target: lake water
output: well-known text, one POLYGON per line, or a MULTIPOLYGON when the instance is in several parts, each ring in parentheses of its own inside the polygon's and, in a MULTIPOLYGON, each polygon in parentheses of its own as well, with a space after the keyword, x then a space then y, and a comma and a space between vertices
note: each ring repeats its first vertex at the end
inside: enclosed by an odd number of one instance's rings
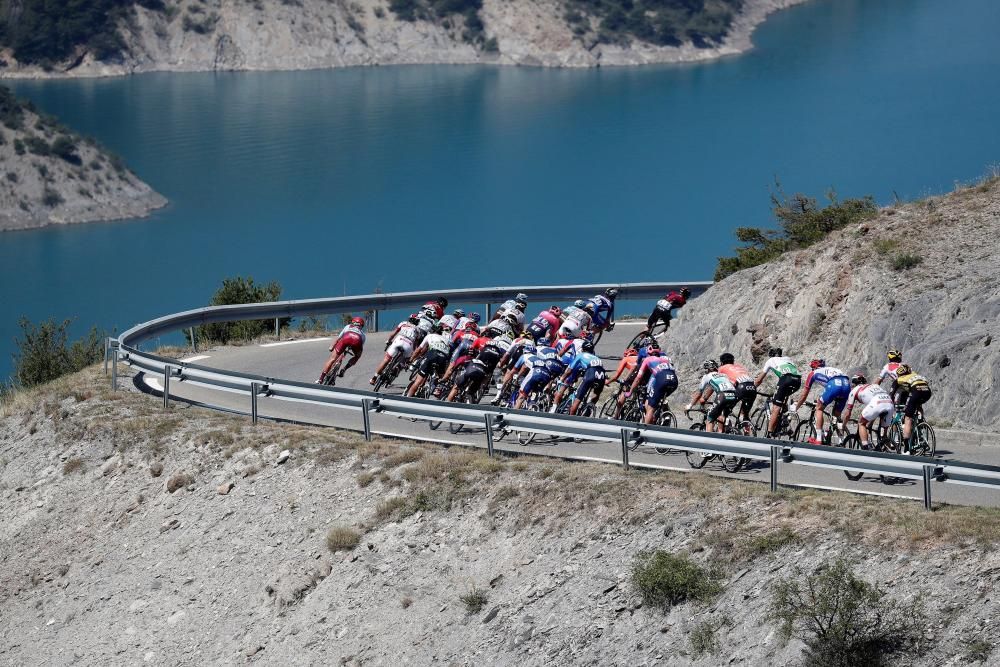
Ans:
POLYGON ((281 282, 289 298, 442 287, 576 282, 711 279, 716 257, 732 250, 734 227, 769 223, 769 188, 778 177, 786 190, 820 195, 832 185, 843 196, 874 194, 880 202, 946 191, 1000 161, 1000 47, 1000 4, 994 0, 819 0, 772 17, 756 34, 754 52, 709 64, 585 71, 453 66, 411 66, 286 73, 156 74, 106 80, 14 82, 14 89, 80 132, 91 134, 122 155, 136 172, 172 202, 147 220, 0 234, 0 378, 9 372, 17 318, 75 317, 77 333, 93 324, 119 330, 143 319, 204 304, 223 278, 240 273, 281 282))

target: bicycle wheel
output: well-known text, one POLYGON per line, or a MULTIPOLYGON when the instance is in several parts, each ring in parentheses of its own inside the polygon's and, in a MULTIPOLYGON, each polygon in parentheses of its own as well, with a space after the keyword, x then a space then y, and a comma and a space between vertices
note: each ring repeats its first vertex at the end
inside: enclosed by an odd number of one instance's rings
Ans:
POLYGON ((802 421, 798 414, 786 411, 779 421, 778 426, 778 438, 786 438, 793 441, 795 433, 802 421))
POLYGON ((815 426, 811 420, 800 422, 796 428, 792 439, 797 442, 806 443, 812 438, 814 439, 816 435, 816 431, 815 426))
MULTIPOLYGON (((655 423, 660 426, 671 428, 677 428, 677 421, 675 415, 668 409, 661 409, 655 423)), ((655 447, 655 451, 659 454, 664 455, 670 453, 675 450, 665 447, 655 447)))
POLYGON ((602 403, 598 416, 604 419, 612 419, 617 408, 617 395, 613 394, 602 403))
POLYGON ((724 456, 722 459, 724 469, 728 472, 733 473, 739 472, 743 465, 743 460, 741 457, 729 456, 724 456))
POLYGON ((915 454, 922 456, 932 457, 936 455, 936 437, 932 427, 925 422, 919 422, 916 427, 916 431, 915 454))
MULTIPOLYGON (((703 452, 687 450, 685 454, 686 459, 690 467, 694 469, 699 469, 703 468, 711 457, 712 456, 703 452)), ((704 431, 705 427, 703 423, 696 423, 689 426, 690 430, 704 431)))
POLYGON ((900 454, 904 452, 904 442, 902 428, 899 424, 895 424, 890 425, 888 436, 888 441, 886 445, 887 452, 900 454))
POLYGON ((744 420, 739 422, 738 422, 732 432, 735 434, 747 437, 756 437, 756 430, 753 424, 750 420, 744 420))
POLYGON ((762 407, 758 407, 750 414, 750 420, 753 424, 755 434, 761 434, 766 433, 766 429, 768 422, 768 412, 762 407))
MULTIPOLYGON (((844 441, 842 446, 846 449, 858 451, 862 449, 860 439, 857 434, 850 434, 844 441)), ((843 472, 848 479, 853 481, 857 481, 861 479, 864 473, 859 471, 853 471, 845 469, 843 472)))

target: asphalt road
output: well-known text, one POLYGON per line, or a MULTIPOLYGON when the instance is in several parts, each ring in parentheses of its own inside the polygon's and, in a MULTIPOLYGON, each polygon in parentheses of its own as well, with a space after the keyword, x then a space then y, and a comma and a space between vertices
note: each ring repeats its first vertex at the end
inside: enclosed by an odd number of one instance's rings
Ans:
MULTIPOLYGON (((305 382, 315 381, 328 355, 329 337, 245 346, 219 348, 188 356, 184 360, 212 367, 305 382)), ((921 480, 901 480, 888 484, 876 476, 866 476, 856 482, 849 481, 842 471, 801 465, 782 465, 779 470, 779 483, 790 486, 843 490, 865 494, 922 499, 921 480)), ((572 459, 621 462, 621 444, 616 442, 575 442, 570 439, 538 435, 530 445, 521 446, 512 436, 495 444, 497 451, 537 454, 572 459)), ((450 434, 447 423, 432 431, 426 423, 380 414, 372 414, 372 427, 375 432, 384 435, 486 448, 485 429, 466 426, 457 434, 450 434)), ((356 411, 326 406, 296 403, 261 397, 258 403, 259 416, 301 421, 356 430, 362 429, 361 415, 356 411)), ((175 380, 171 385, 171 396, 244 412, 249 412, 249 401, 245 395, 197 386, 175 380)), ((381 357, 387 333, 369 334, 364 354, 356 366, 338 381, 338 386, 370 390, 368 381, 381 357)), ((993 506, 1000 506, 1000 492, 984 488, 934 483, 932 489, 934 502, 993 506)), ((938 438, 938 457, 993 465, 1000 462, 1000 448, 944 442, 938 438)), ((610 373, 616 367, 622 350, 639 329, 640 323, 624 322, 599 342, 598 349, 610 373)), ((683 453, 660 454, 641 447, 629 454, 632 466, 692 472, 683 453)), ((709 461, 702 473, 768 483, 770 478, 769 462, 753 461, 747 469, 731 474, 722 469, 720 460, 709 461)), ((696 379, 681 377, 681 385, 671 402, 686 427, 681 410, 696 379)), ((385 393, 398 395, 402 393, 407 377, 404 373, 385 393)), ((162 391, 158 377, 140 378, 155 391, 162 391)))

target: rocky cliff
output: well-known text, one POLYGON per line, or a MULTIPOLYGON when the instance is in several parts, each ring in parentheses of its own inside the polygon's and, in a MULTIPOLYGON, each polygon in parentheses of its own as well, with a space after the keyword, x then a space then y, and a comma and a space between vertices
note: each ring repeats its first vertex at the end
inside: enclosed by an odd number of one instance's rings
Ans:
POLYGON ((769 346, 778 345, 804 365, 813 357, 820 357, 848 372, 861 368, 871 376, 882 368, 887 348, 901 348, 905 361, 931 380, 934 396, 925 409, 934 423, 974 429, 1000 430, 1000 411, 993 393, 1000 375, 1000 347, 993 343, 1000 332, 1000 181, 996 174, 971 187, 960 187, 950 194, 883 208, 875 219, 834 233, 813 247, 788 253, 769 264, 744 270, 725 278, 685 308, 678 324, 670 330, 670 345, 682 358, 706 358, 727 350, 748 361, 761 364, 769 346))
POLYGON ((365 443, 350 433, 285 425, 250 425, 248 419, 175 406, 165 412, 152 396, 107 390, 107 378, 96 368, 11 397, 0 411, 0 661, 4 664, 261 664, 637 665, 802 664, 802 640, 785 643, 771 614, 777 583, 843 556, 860 577, 881 587, 885 598, 903 604, 922 598, 925 612, 894 664, 952 665, 989 660, 1000 624, 993 599, 1000 582, 1000 515, 996 510, 944 507, 931 514, 914 502, 811 491, 769 493, 767 485, 692 474, 624 472, 612 466, 520 458, 491 460, 481 452, 384 441, 365 443), (681 600, 666 608, 646 601, 632 575, 638 554, 652 549, 683 556, 702 570, 669 570, 693 586, 713 582, 701 601, 681 600))
POLYGON ((40 115, 31 107, 16 100, 5 87, 0 87, 0 203, 0 231, 34 228, 52 224, 62 224, 141 217, 166 204, 166 200, 128 170, 120 158, 100 148, 96 143, 75 134, 50 117, 40 115))
POLYGON ((125 45, 124 55, 97 60, 93 50, 81 47, 68 60, 43 67, 18 63, 12 52, 0 53, 0 77, 101 76, 151 71, 288 70, 350 66, 420 63, 479 63, 571 67, 590 67, 704 60, 739 53, 751 47, 750 35, 768 14, 805 0, 744 0, 721 43, 693 43, 683 39, 675 46, 661 46, 635 39, 601 41, 599 19, 574 14, 575 24, 567 21, 568 4, 559 0, 484 0, 478 12, 482 39, 470 39, 464 19, 402 21, 384 0, 302 0, 275 2, 248 2, 244 0, 181 0, 167 4, 165 11, 137 7, 134 17, 122 22, 119 32, 125 45))

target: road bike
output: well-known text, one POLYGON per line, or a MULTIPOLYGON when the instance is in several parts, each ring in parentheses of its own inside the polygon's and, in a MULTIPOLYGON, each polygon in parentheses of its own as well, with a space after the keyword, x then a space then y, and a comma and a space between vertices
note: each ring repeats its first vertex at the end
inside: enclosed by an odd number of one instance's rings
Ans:
POLYGON ((798 442, 808 443, 810 439, 820 440, 822 445, 830 446, 843 447, 845 440, 850 433, 839 417, 833 415, 826 409, 830 406, 824 406, 825 422, 829 425, 822 440, 817 437, 818 431, 816 427, 814 414, 815 402, 807 401, 802 405, 809 408, 812 416, 808 419, 800 422, 796 429, 794 440, 798 442))
MULTIPOLYGON (((441 380, 436 374, 431 374, 425 381, 418 390, 414 393, 413 397, 428 400, 443 400, 450 389, 450 382, 441 380)), ((428 421, 429 429, 436 430, 444 423, 440 420, 435 421, 428 421)), ((408 384, 403 394, 409 394, 410 389, 416 381, 415 375, 408 384)), ((418 421, 414 419, 411 421, 418 421)))
MULTIPOLYGON (((776 439, 783 439, 794 440, 796 431, 801 420, 797 413, 788 410, 787 401, 781 407, 781 411, 772 437, 776 439)), ((772 393, 757 392, 759 396, 765 397, 765 402, 753 410, 750 415, 750 420, 753 425, 755 436, 763 437, 767 432, 772 406, 774 405, 772 393)))
MULTIPOLYGON (((528 395, 521 409, 531 411, 542 413, 547 412, 551 404, 551 396, 547 393, 540 390, 535 390, 528 395)), ((519 444, 525 446, 531 443, 535 438, 537 434, 533 431, 524 431, 520 430, 516 432, 516 438, 519 444)))
POLYGON ((376 381, 374 385, 374 391, 378 392, 382 389, 386 388, 392 384, 398 376, 405 364, 401 352, 396 351, 390 361, 376 377, 376 381))
POLYGON ((337 377, 340 370, 344 363, 354 356, 353 348, 347 347, 338 359, 323 377, 321 380, 320 384, 327 386, 335 386, 337 377))
POLYGON ((921 409, 913 421, 913 425, 909 441, 904 441, 903 430, 904 415, 902 406, 898 405, 888 432, 889 450, 896 453, 932 457, 936 456, 936 436, 932 427, 926 422, 921 409))
MULTIPOLYGON (((695 469, 703 468, 708 462, 715 458, 721 459, 724 468, 727 472, 736 473, 749 464, 750 459, 742 457, 720 455, 708 452, 686 450, 685 455, 689 466, 695 469)), ((726 418, 724 432, 728 434, 737 434, 750 437, 754 436, 753 426, 749 420, 738 421, 731 415, 726 418)), ((702 407, 685 410, 685 415, 694 422, 689 426, 691 430, 705 431, 708 411, 702 407), (696 419, 691 416, 692 412, 701 415, 696 419)))

